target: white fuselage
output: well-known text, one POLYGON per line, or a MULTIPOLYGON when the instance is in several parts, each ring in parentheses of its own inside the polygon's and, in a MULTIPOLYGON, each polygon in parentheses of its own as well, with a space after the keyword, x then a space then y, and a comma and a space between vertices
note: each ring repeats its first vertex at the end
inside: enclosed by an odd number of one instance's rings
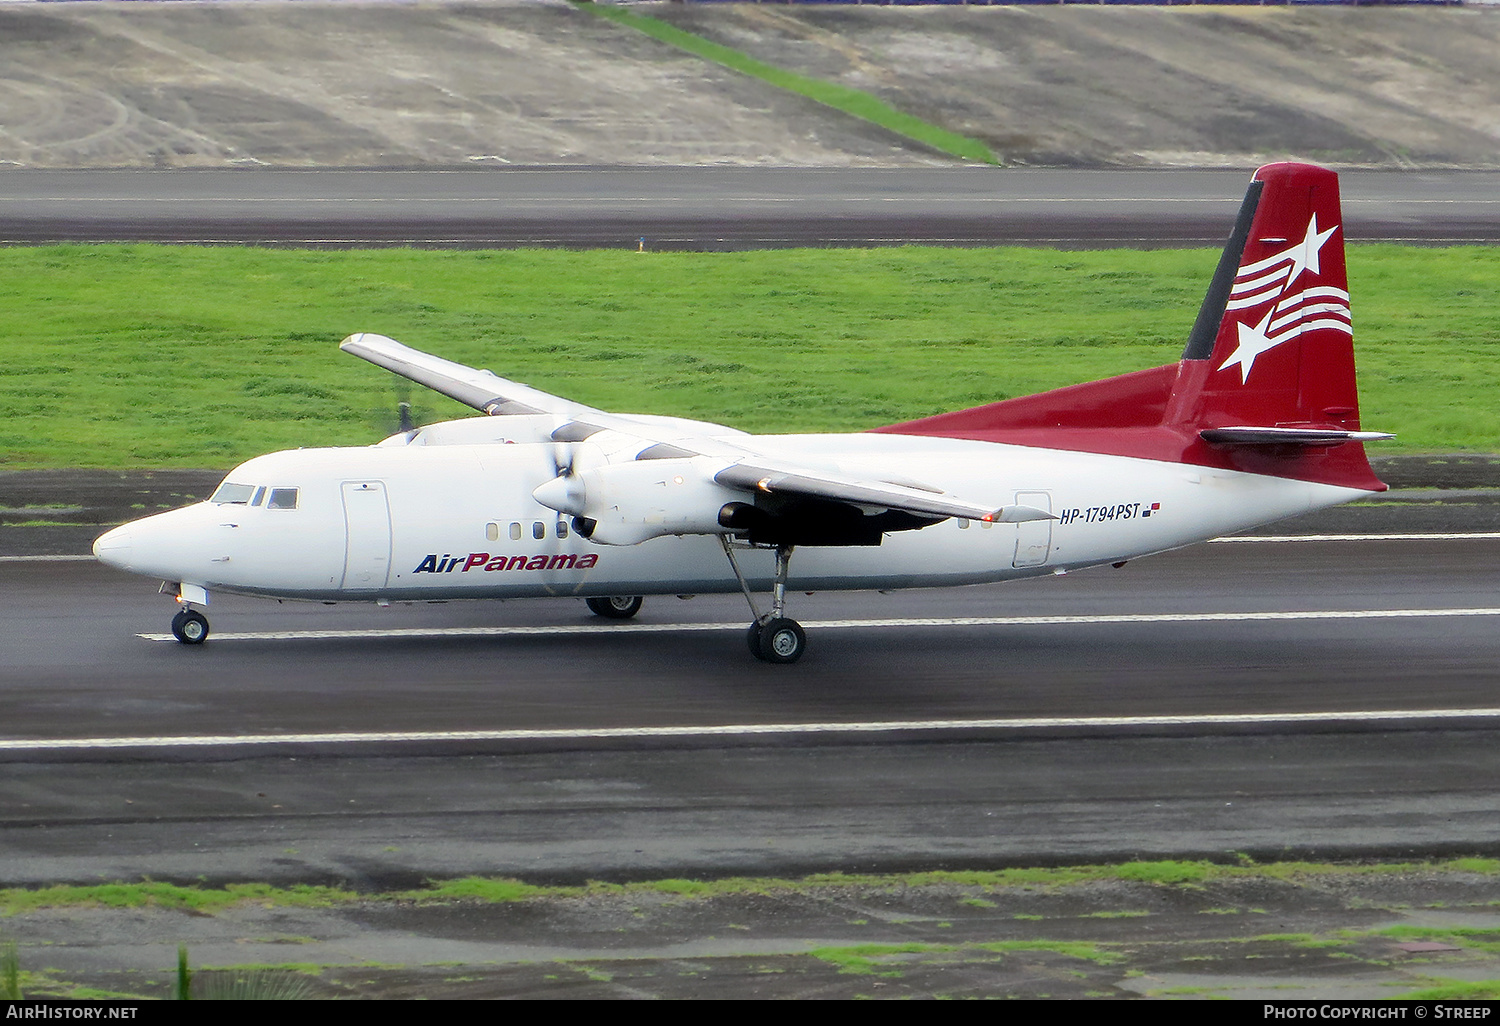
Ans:
MULTIPOLYGON (((225 480, 267 491, 295 489, 296 508, 270 508, 269 500, 201 503, 134 522, 104 535, 94 548, 100 559, 125 570, 213 590, 275 597, 326 600, 398 600, 707 593, 740 590, 718 539, 710 535, 664 536, 634 545, 598 545, 570 529, 569 518, 539 504, 531 493, 556 476, 555 445, 494 443, 313 449, 280 452, 248 460, 225 480)), ((732 437, 736 450, 766 452, 835 471, 883 480, 913 478, 994 506, 1038 506, 1058 519, 1017 523, 947 520, 922 529, 888 533, 880 546, 801 547, 792 563, 787 587, 801 591, 911 588, 978 583, 1030 577, 1138 557, 1348 501, 1367 493, 1353 489, 1158 461, 921 436, 849 434, 732 437)), ((738 556, 752 588, 770 587, 775 554, 755 549, 738 556)))

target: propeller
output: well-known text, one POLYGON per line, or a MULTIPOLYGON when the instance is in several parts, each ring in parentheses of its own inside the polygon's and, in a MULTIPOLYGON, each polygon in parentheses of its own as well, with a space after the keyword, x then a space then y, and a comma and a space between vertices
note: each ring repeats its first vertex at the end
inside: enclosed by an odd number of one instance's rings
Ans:
POLYGON ((572 442, 554 441, 551 450, 552 459, 556 476, 566 478, 573 477, 575 472, 575 462, 577 453, 576 444, 572 442))
POLYGON ((587 499, 587 488, 578 472, 579 442, 569 438, 558 438, 559 433, 566 434, 562 427, 553 432, 554 440, 551 449, 552 463, 556 476, 533 491, 533 496, 540 503, 561 513, 572 516, 575 530, 587 537, 592 534, 593 522, 584 516, 587 499))
POLYGON ((395 401, 395 416, 392 417, 390 407, 381 402, 372 418, 375 427, 387 436, 401 434, 410 437, 416 430, 411 399, 411 380, 393 373, 392 391, 391 396, 395 401))

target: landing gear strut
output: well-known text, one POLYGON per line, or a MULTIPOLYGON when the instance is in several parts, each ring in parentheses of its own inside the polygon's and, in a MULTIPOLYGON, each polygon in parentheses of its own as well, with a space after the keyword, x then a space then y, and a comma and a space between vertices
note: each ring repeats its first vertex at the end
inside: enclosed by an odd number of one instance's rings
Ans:
POLYGON ((750 607, 754 621, 747 630, 747 643, 752 655, 763 661, 773 663, 795 663, 806 650, 806 637, 803 628, 794 620, 784 616, 786 584, 793 547, 789 545, 779 545, 776 550, 776 570, 772 593, 772 609, 766 614, 759 613, 747 582, 736 559, 733 546, 728 537, 720 535, 721 544, 750 607))

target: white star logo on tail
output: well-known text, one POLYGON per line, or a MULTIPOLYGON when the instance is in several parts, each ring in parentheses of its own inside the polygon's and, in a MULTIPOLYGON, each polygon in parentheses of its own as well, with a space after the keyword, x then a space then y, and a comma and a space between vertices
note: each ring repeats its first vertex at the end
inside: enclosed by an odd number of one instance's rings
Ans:
POLYGON ((1268 327, 1274 312, 1274 308, 1266 314, 1259 324, 1253 327, 1243 322, 1237 324, 1238 336, 1238 344, 1234 353, 1218 368, 1223 371, 1233 365, 1239 365, 1242 376, 1242 383, 1246 382, 1256 357, 1276 346, 1287 338, 1271 338, 1268 334, 1268 327))
POLYGON ((1285 251, 1277 259, 1289 257, 1292 261, 1287 283, 1288 287, 1293 284, 1305 269, 1316 275, 1320 274, 1320 250, 1338 228, 1337 224, 1320 233, 1317 226, 1316 211, 1310 220, 1304 239, 1298 244, 1285 251))
POLYGON ((1278 253, 1241 267, 1236 275, 1226 310, 1249 310, 1270 302, 1272 306, 1258 324, 1238 323, 1237 348, 1219 368, 1240 367, 1242 383, 1246 382, 1257 357, 1307 330, 1327 327, 1347 333, 1351 332, 1347 291, 1329 287, 1309 287, 1297 293, 1290 293, 1291 287, 1305 271, 1320 276, 1320 251, 1340 226, 1319 231, 1315 212, 1311 218, 1303 239, 1278 253))

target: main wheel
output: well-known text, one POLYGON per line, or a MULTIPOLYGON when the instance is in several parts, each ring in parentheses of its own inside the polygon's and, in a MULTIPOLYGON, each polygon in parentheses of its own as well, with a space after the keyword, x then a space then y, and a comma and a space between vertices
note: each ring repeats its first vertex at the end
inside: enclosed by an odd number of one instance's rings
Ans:
POLYGON ((796 662, 804 653, 806 646, 805 632, 797 622, 788 618, 776 618, 761 626, 758 632, 759 647, 758 656, 764 661, 784 664, 796 662))
POLYGON ((180 643, 190 645, 202 644, 209 635, 209 622, 204 615, 194 610, 181 610, 171 620, 172 633, 180 643))
POLYGON ((761 625, 757 623, 752 623, 747 630, 746 639, 749 650, 756 659, 764 660, 761 648, 761 625))
POLYGON ((604 618, 622 620, 633 618, 643 606, 643 596, 610 596, 599 598, 587 598, 586 603, 591 612, 604 618))

